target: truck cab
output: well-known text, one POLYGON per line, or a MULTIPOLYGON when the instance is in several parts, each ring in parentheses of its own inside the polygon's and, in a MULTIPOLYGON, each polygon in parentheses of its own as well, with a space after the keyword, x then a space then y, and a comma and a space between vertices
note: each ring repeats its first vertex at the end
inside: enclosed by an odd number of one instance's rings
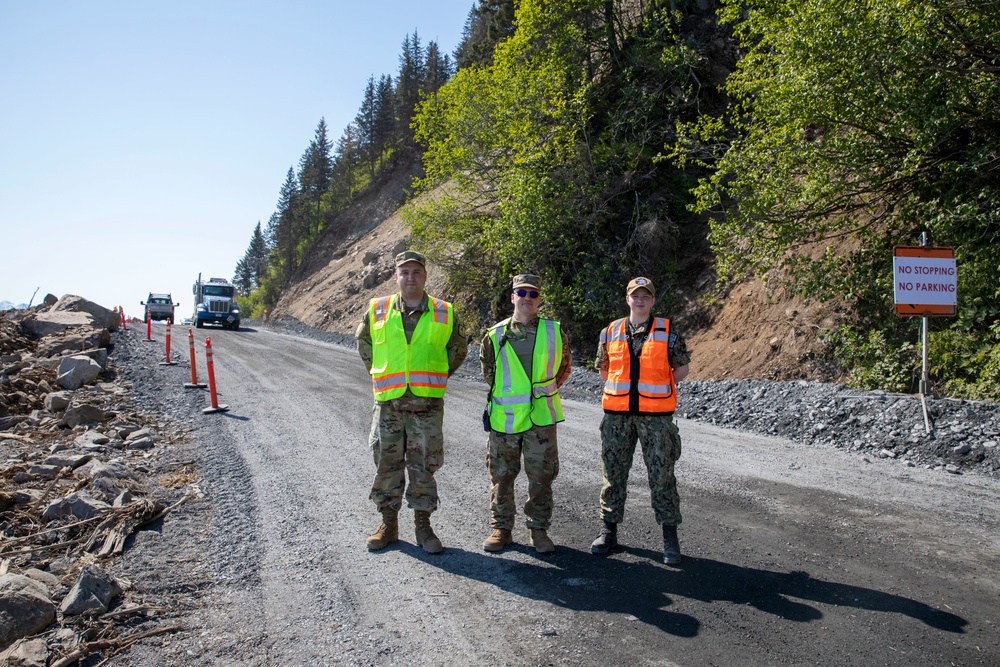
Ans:
POLYGON ((236 302, 236 287, 226 279, 213 277, 206 281, 202 281, 200 273, 198 279, 192 288, 195 299, 194 321, 197 328, 201 328, 206 324, 220 324, 223 328, 238 330, 240 325, 240 312, 236 302))

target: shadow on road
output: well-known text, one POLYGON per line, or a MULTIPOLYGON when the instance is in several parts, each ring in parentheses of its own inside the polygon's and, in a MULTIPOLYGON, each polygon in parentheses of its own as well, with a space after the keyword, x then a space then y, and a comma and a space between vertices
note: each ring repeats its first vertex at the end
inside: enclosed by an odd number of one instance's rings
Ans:
POLYGON ((945 632, 963 633, 968 620, 908 598, 867 588, 817 579, 804 572, 779 572, 740 566, 706 558, 686 557, 681 568, 669 568, 660 564, 662 554, 651 550, 628 548, 623 550, 650 562, 624 562, 615 558, 597 557, 587 552, 561 546, 551 556, 538 556, 530 547, 515 545, 512 549, 537 558, 538 563, 525 563, 505 558, 503 554, 489 555, 449 547, 442 556, 428 556, 416 549, 414 555, 427 563, 450 573, 496 586, 509 593, 547 602, 574 610, 630 615, 667 633, 683 637, 694 637, 702 625, 695 616, 665 609, 685 598, 705 602, 722 602, 749 606, 792 622, 811 622, 823 619, 823 611, 807 602, 905 615, 945 632))

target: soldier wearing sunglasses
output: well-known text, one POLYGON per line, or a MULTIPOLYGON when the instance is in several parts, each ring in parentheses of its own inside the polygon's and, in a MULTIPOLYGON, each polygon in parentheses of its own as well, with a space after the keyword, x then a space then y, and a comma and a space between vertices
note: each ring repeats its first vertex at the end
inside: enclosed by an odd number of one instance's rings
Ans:
POLYGON ((483 543, 484 551, 497 552, 513 542, 512 532, 516 516, 514 482, 520 471, 522 456, 528 483, 528 497, 523 507, 531 544, 538 553, 550 553, 556 548, 548 534, 553 506, 552 482, 559 474, 556 423, 564 421, 558 390, 571 373, 571 355, 568 337, 558 321, 538 318, 540 299, 540 278, 531 274, 521 274, 513 277, 511 299, 514 309, 513 316, 490 327, 482 342, 480 356, 483 378, 491 388, 485 420, 490 431, 486 461, 491 481, 490 497, 491 534, 483 543))

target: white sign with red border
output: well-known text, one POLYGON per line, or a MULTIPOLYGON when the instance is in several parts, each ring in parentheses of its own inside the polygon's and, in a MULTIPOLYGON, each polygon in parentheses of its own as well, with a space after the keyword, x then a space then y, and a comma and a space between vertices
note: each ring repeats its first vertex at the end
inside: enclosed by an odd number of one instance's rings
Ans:
POLYGON ((897 315, 912 316, 954 316, 957 311, 957 267, 952 248, 907 247, 894 248, 893 273, 894 297, 897 315))

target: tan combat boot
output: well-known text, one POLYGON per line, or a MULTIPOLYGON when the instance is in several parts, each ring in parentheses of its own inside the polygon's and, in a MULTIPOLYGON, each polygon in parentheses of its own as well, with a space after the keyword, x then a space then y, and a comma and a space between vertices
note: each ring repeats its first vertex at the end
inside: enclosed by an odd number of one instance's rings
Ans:
POLYGON ((555 545, 551 539, 548 536, 546 531, 542 529, 530 529, 530 540, 531 544, 535 549, 537 553, 550 553, 555 551, 555 545))
POLYGON ((513 542, 512 533, 510 530, 500 529, 494 529, 489 537, 483 542, 483 549, 488 552, 499 552, 506 546, 513 542))
POLYGON ((366 545, 368 549, 373 551, 382 549, 389 544, 398 540, 398 511, 390 508, 385 508, 381 510, 383 520, 375 531, 366 541, 366 545))
POLYGON ((430 523, 430 511, 415 510, 415 533, 417 542, 427 554, 437 554, 443 552, 443 547, 441 542, 434 533, 430 523))

